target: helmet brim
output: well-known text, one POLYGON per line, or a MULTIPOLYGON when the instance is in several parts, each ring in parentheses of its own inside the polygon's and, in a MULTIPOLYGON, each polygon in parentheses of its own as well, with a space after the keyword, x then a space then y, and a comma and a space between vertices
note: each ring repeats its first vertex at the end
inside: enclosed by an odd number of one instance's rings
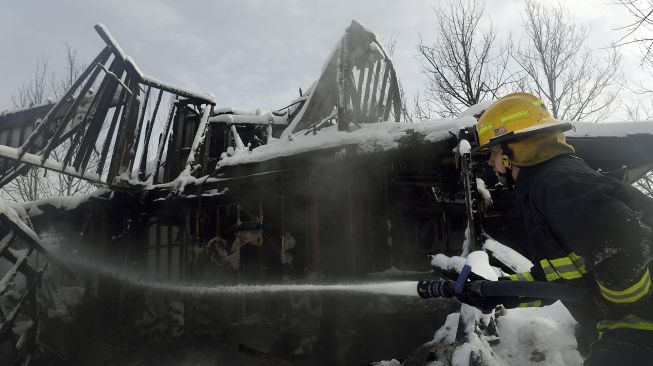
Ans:
POLYGON ((541 120, 545 122, 517 131, 513 131, 500 136, 495 137, 489 140, 489 142, 482 146, 472 149, 472 154, 483 154, 489 152, 490 148, 495 145, 532 135, 536 133, 541 133, 541 132, 558 130, 564 132, 574 128, 570 122, 562 122, 552 118, 547 118, 541 120))

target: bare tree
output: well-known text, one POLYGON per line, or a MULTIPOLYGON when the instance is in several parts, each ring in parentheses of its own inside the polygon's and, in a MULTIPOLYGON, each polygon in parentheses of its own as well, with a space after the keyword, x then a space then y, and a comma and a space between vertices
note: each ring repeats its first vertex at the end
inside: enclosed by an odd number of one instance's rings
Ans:
MULTIPOLYGON (((48 59, 42 55, 38 60, 33 77, 23 84, 11 98, 16 108, 25 108, 44 103, 49 99, 55 100, 60 99, 86 68, 78 60, 76 51, 66 44, 66 62, 63 75, 59 78, 50 69, 48 59)), ((88 182, 63 174, 55 173, 49 174, 43 169, 30 168, 25 175, 19 176, 2 189, 2 196, 14 201, 32 201, 55 196, 68 196, 84 194, 90 192, 94 187, 88 182)), ((68 146, 61 146, 53 151, 53 158, 59 159, 68 146)))
POLYGON ((642 66, 653 67, 653 36, 651 36, 653 29, 653 1, 629 0, 615 0, 615 3, 623 6, 629 13, 633 20, 632 22, 620 28, 626 32, 615 44, 615 46, 621 46, 629 44, 640 44, 642 52, 642 66))
POLYGON ((12 102, 15 108, 24 108, 43 103, 50 97, 55 97, 51 93, 55 88, 56 84, 54 75, 49 68, 49 59, 42 55, 37 61, 35 67, 34 75, 20 87, 12 97, 12 102))
POLYGON ((613 102, 623 83, 623 77, 621 71, 621 57, 617 50, 613 48, 606 50, 607 54, 602 59, 585 45, 589 33, 587 29, 574 23, 570 15, 560 6, 547 7, 532 0, 527 0, 523 25, 526 42, 520 46, 514 58, 527 75, 531 91, 545 99, 554 117, 559 119, 576 121, 587 120, 601 120, 612 112, 613 102))
POLYGON ((653 172, 649 172, 641 178, 634 182, 633 186, 639 189, 647 195, 651 197, 653 197, 653 172))
POLYGON ((434 9, 437 26, 437 36, 433 43, 428 43, 420 36, 418 47, 418 58, 422 71, 427 76, 427 99, 436 113, 443 117, 455 116, 468 107, 488 98, 494 98, 508 90, 517 79, 508 69, 510 42, 499 45, 492 24, 485 30, 481 29, 481 22, 484 12, 485 3, 480 1, 466 0, 448 0, 445 6, 434 9))

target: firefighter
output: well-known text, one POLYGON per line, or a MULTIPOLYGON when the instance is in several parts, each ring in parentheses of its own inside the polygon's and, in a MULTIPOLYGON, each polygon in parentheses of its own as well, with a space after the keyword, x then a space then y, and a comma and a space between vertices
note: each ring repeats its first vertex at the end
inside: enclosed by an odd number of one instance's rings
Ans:
MULTIPOLYGON (((589 338, 593 340, 585 365, 631 365, 653 364, 653 297, 651 288, 653 201, 635 188, 595 171, 574 154, 574 148, 566 142, 563 132, 572 128, 572 124, 554 119, 540 99, 527 93, 513 93, 498 100, 485 110, 479 118, 476 126, 479 145, 476 152, 490 152, 488 163, 502 180, 514 188, 527 233, 527 255, 534 265, 528 272, 511 275, 509 280, 557 282, 590 289, 592 298, 589 305, 580 308, 565 304, 584 331, 583 339, 589 338)), ((524 301, 516 306, 543 306, 541 301, 524 301)))

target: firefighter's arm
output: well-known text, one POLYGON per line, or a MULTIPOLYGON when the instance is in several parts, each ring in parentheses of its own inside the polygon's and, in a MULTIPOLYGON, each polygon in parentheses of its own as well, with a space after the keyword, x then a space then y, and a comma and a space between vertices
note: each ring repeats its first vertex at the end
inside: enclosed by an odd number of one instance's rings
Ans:
POLYGON ((574 254, 585 258, 586 271, 594 275, 601 298, 614 305, 625 306, 636 306, 651 295, 651 275, 647 267, 651 257, 651 229, 641 221, 639 215, 614 196, 617 186, 606 177, 590 177, 569 175, 556 180, 547 180, 536 192, 536 199, 542 204, 543 212, 556 239, 569 247, 574 254))

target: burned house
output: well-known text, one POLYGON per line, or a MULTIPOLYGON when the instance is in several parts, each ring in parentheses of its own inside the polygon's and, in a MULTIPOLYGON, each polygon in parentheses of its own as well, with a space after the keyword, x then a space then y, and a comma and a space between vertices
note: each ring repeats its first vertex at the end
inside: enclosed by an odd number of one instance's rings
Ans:
MULTIPOLYGON (((238 353, 259 360, 313 364, 318 359, 343 363, 361 363, 408 354, 412 346, 429 339, 434 323, 442 323, 451 304, 420 304, 362 298, 351 300, 314 295, 268 297, 237 295, 211 297, 158 291, 145 283, 205 284, 328 283, 428 276, 430 253, 458 254, 464 239, 467 207, 459 157, 455 152, 459 138, 475 124, 474 107, 457 119, 403 123, 398 80, 392 63, 373 33, 353 21, 325 64, 318 81, 285 107, 265 113, 219 107, 212 96, 164 83, 142 72, 102 24, 95 27, 106 45, 62 99, 50 107, 0 115, 0 155, 3 159, 0 186, 37 166, 87 180, 100 189, 86 198, 60 198, 27 203, 15 209, 32 225, 35 233, 5 209, 0 251, 10 267, 0 285, 0 296, 8 297, 9 283, 22 274, 27 283, 3 307, 0 341, 11 346, 14 359, 37 357, 91 363, 92 340, 124 340, 136 345, 148 342, 168 345, 239 344, 238 353), (60 285, 83 288, 82 324, 75 324, 77 336, 59 337, 57 332, 72 327, 68 324, 56 329, 37 309, 38 280, 44 273, 44 261, 33 260, 33 252, 45 257, 60 285), (15 331, 19 321, 27 330, 15 331)), ((568 139, 593 167, 630 182, 653 169, 653 127, 647 124, 580 124, 568 139)), ((520 250, 508 201, 486 214, 492 235, 520 250)), ((489 188, 496 183, 480 162, 475 164, 489 188)))

